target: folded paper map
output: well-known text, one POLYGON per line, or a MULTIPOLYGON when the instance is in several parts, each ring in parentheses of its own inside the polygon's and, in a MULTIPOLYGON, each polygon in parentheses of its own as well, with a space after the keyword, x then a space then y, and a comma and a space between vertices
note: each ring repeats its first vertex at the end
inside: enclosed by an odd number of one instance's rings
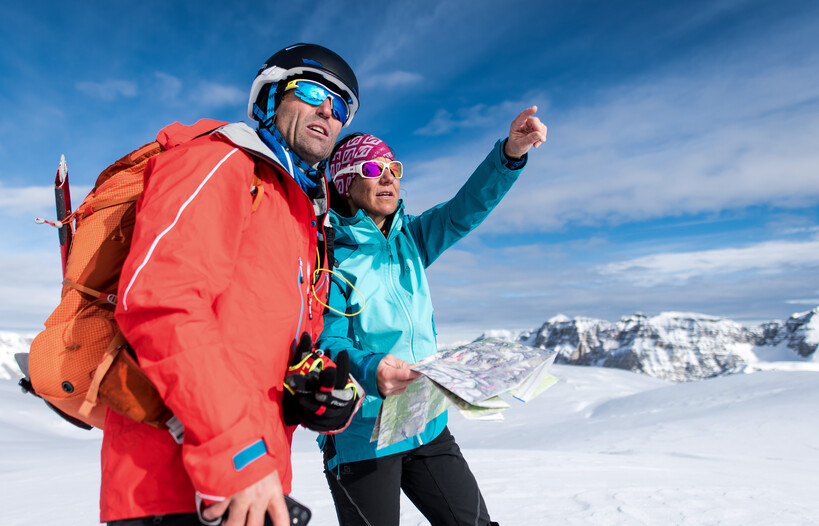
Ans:
POLYGON ((523 402, 528 402, 558 381, 548 371, 556 356, 554 352, 502 340, 487 339, 437 353, 413 365, 413 369, 424 375, 411 384, 403 394, 388 397, 384 400, 370 441, 377 441, 379 449, 421 433, 429 422, 446 410, 451 403, 468 419, 503 420, 501 412, 511 406, 499 396, 506 393, 523 402))

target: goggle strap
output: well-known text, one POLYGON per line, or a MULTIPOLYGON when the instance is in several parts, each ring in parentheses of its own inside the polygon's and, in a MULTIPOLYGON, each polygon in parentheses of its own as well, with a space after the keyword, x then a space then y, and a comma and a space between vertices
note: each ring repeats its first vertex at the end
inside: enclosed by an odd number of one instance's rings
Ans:
POLYGON ((268 97, 267 106, 268 113, 272 113, 275 109, 275 98, 276 98, 275 94, 277 90, 272 86, 268 93, 268 97))
POLYGON ((272 121, 272 116, 268 117, 255 102, 253 105, 253 113, 255 117, 259 120, 261 127, 268 127, 272 121))

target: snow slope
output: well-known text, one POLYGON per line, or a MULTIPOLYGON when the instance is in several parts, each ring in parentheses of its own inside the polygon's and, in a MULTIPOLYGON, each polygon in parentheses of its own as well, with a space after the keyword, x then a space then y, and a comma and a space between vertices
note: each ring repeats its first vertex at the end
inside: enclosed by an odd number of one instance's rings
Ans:
MULTIPOLYGON (((675 384, 617 369, 555 365, 552 371, 561 381, 528 405, 513 402, 504 423, 468 422, 453 412, 450 425, 481 485, 493 519, 505 526, 558 524, 565 525, 817 525, 819 502, 815 495, 819 476, 819 371, 764 371, 675 384)), ((97 523, 99 433, 76 430, 51 415, 37 399, 21 396, 13 382, 4 379, 0 385, 0 505, 5 511, 4 524, 14 526, 48 524, 89 525, 97 523)), ((294 496, 312 508, 314 526, 335 524, 335 516, 311 433, 299 431, 294 446, 294 496)), ((406 500, 401 525, 427 524, 406 500)))

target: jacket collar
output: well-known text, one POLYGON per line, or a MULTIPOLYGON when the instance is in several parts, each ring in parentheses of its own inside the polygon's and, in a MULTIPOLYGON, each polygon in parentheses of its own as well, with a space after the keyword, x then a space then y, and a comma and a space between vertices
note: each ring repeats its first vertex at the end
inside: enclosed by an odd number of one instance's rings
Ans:
MULTIPOLYGON (((250 154, 267 162, 279 168, 292 177, 289 170, 259 136, 256 131, 243 122, 226 124, 213 132, 250 154)), ((311 200, 317 217, 325 214, 328 210, 328 204, 326 186, 324 181, 319 187, 316 197, 311 200)))
POLYGON ((331 209, 330 214, 331 220, 336 231, 335 243, 355 246, 360 245, 383 244, 385 240, 390 241, 395 237, 402 227, 404 216, 404 207, 403 200, 399 200, 388 234, 386 238, 371 219, 363 210, 359 210, 351 217, 342 216, 331 209))

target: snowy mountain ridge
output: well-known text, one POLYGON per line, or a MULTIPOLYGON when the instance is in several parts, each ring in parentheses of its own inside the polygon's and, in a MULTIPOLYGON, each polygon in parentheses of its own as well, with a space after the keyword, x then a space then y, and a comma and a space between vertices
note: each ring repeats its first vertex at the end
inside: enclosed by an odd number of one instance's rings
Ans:
POLYGON ((789 362, 778 368, 793 368, 798 362, 808 369, 819 369, 819 307, 810 311, 794 314, 786 321, 769 321, 754 327, 747 327, 725 318, 696 313, 666 312, 650 317, 640 313, 624 317, 615 322, 585 317, 569 318, 563 315, 552 317, 537 330, 515 334, 509 331, 487 331, 479 339, 491 337, 508 339, 557 352, 557 363, 620 368, 675 382, 691 381, 725 374, 775 368, 772 363, 789 362))
POLYGON ((28 334, 21 334, 13 332, 4 331, 0 331, 0 379, 17 379, 23 376, 14 358, 14 354, 28 352, 34 335, 28 334))
MULTIPOLYGON (((665 312, 650 317, 638 312, 614 322, 586 317, 570 318, 561 314, 552 317, 538 329, 521 333, 507 330, 486 331, 478 339, 493 337, 557 351, 557 363, 620 368, 675 382, 691 381, 726 374, 776 368, 819 369, 819 308, 791 315, 787 321, 769 321, 749 328, 726 318, 704 314, 680 312, 665 312)), ((16 379, 22 375, 14 359, 15 353, 28 351, 33 336, 0 331, 0 379, 16 379)))

